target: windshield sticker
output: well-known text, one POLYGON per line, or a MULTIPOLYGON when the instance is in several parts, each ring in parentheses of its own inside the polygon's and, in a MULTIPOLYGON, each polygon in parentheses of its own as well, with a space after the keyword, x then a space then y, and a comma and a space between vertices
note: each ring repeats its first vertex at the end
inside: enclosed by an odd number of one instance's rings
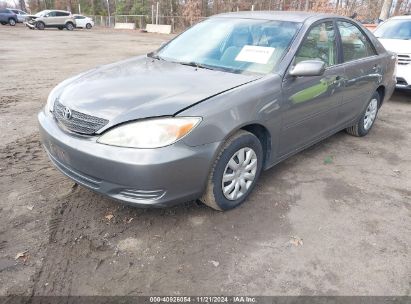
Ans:
POLYGON ((271 47, 266 47, 249 45, 245 45, 241 50, 235 59, 237 61, 242 61, 262 64, 266 64, 269 60, 275 50, 275 48, 271 47))

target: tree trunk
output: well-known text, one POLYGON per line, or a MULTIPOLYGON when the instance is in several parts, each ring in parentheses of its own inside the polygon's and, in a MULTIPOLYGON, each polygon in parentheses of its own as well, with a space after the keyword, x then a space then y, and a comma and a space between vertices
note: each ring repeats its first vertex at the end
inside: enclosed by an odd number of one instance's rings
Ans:
POLYGON ((25 0, 19 0, 20 9, 26 12, 27 10, 25 2, 25 0))
POLYGON ((384 0, 384 2, 380 15, 379 19, 381 20, 385 20, 389 18, 390 14, 390 11, 392 6, 393 0, 384 0))
POLYGON ((397 0, 394 11, 394 16, 400 15, 399 14, 400 10, 402 3, 403 5, 404 0, 397 0))

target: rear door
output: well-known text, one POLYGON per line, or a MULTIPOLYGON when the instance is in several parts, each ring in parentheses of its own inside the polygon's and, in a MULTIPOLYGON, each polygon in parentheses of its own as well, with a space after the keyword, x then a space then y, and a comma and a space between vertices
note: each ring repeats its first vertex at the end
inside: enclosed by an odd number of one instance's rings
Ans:
POLYGON ((342 51, 342 58, 345 68, 346 89, 345 90, 339 117, 340 123, 346 123, 354 119, 359 116, 375 91, 382 79, 383 68, 382 64, 383 60, 378 55, 374 47, 364 32, 356 24, 346 20, 338 20, 337 25, 341 39, 342 51))
POLYGON ((57 11, 56 14, 57 18, 56 16, 56 24, 59 25, 64 26, 68 16, 70 15, 69 13, 57 11))
POLYGON ((282 128, 280 140, 279 151, 279 157, 292 153, 310 143, 314 140, 328 133, 335 128, 338 117, 338 109, 343 98, 343 91, 342 81, 344 73, 344 68, 339 62, 339 52, 337 34, 333 20, 327 20, 313 25, 308 31, 294 59, 293 65, 299 62, 307 60, 320 60, 326 63, 326 70, 324 74, 320 76, 312 76, 298 77, 286 76, 283 83, 282 128))

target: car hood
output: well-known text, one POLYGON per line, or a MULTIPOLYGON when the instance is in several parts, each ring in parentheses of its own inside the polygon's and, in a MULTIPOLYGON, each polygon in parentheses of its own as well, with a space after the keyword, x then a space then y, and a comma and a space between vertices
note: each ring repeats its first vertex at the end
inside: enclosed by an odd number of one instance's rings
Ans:
POLYGON ((101 67, 83 74, 64 85, 59 91, 58 98, 60 103, 76 111, 109 120, 109 124, 104 129, 122 122, 150 117, 173 115, 180 111, 208 98, 263 77, 259 75, 249 75, 229 73, 220 71, 203 69, 154 59, 144 56, 101 67))
POLYGON ((379 40, 387 50, 393 52, 397 54, 411 54, 411 40, 390 39, 385 39, 379 38, 379 40))

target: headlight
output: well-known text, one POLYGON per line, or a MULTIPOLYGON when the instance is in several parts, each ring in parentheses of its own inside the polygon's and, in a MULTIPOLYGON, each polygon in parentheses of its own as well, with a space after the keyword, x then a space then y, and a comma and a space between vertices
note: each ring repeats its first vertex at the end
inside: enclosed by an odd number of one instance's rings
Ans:
POLYGON ((171 117, 167 118, 161 118, 149 119, 126 124, 115 128, 102 135, 97 141, 98 142, 104 144, 115 146, 137 148, 157 148, 171 145, 191 132, 201 121, 201 117, 171 117))

